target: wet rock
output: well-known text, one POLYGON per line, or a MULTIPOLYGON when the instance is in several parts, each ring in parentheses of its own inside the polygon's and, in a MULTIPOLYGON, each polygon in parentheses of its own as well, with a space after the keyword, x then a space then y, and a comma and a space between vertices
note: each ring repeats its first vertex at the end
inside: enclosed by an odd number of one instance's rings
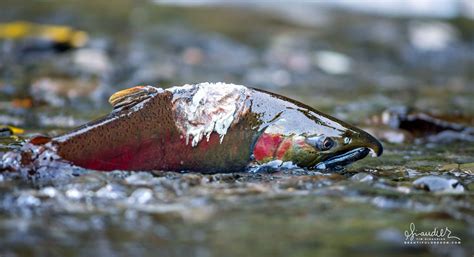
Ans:
POLYGON ((229 183, 234 183, 242 177, 240 174, 236 173, 233 173, 229 174, 216 174, 210 175, 203 177, 203 181, 206 183, 218 182, 229 183))
POLYGON ((187 184, 187 185, 191 187, 201 185, 203 181, 202 175, 198 174, 184 174, 182 178, 183 182, 187 184))
POLYGON ((128 200, 130 203, 131 204, 145 204, 152 200, 153 198, 153 192, 151 189, 147 188, 138 188, 129 196, 128 200))
POLYGON ((427 131, 419 131, 424 134, 434 133, 446 130, 461 131, 465 129, 469 129, 470 125, 474 124, 474 117, 466 116, 461 113, 455 113, 435 114, 418 110, 411 109, 405 106, 395 106, 384 111, 382 115, 382 123, 386 124, 393 128, 399 128, 411 131, 415 131, 424 129, 427 131), (423 125, 420 127, 416 128, 415 125, 423 125))
POLYGON ((133 174, 125 178, 125 182, 130 185, 138 186, 142 186, 151 185, 153 182, 154 178, 152 174, 148 172, 140 172, 133 174))
POLYGON ((122 187, 122 186, 115 184, 109 184, 104 187, 103 187, 96 192, 95 195, 100 198, 113 199, 119 199, 124 198, 126 197, 126 193, 125 188, 122 187))
POLYGON ((374 179, 374 177, 370 174, 362 172, 354 175, 350 178, 351 180, 359 182, 372 182, 374 179))
POLYGON ((400 192, 404 194, 407 194, 413 191, 412 190, 410 187, 402 186, 397 186, 396 189, 399 193, 400 192))
POLYGON ((39 191, 39 195, 47 197, 52 198, 56 197, 59 193, 59 192, 56 188, 52 187, 44 187, 39 191))
POLYGON ((72 53, 72 64, 76 66, 77 69, 86 74, 91 74, 102 75, 112 71, 113 69, 111 62, 105 51, 100 49, 86 48, 77 50, 72 53))
POLYGON ((379 116, 372 117, 368 122, 375 125, 380 125, 387 126, 392 129, 382 128, 378 128, 374 129, 374 133, 387 140, 396 143, 407 141, 413 137, 426 141, 436 143, 448 143, 458 141, 474 142, 474 118, 459 114, 433 114, 409 109, 407 106, 395 106, 386 110, 379 116))
POLYGON ((418 179, 413 182, 413 187, 431 192, 456 193, 460 193, 464 192, 464 188, 462 184, 456 179, 452 179, 436 176, 426 176, 418 179))
POLYGON ((450 24, 442 22, 413 22, 409 24, 409 38, 412 45, 418 49, 424 51, 439 51, 444 49, 457 40, 458 34, 455 28, 450 25, 450 24))
POLYGON ((87 97, 91 95, 99 86, 98 81, 92 80, 74 79, 66 78, 62 78, 45 77, 37 79, 33 82, 31 87, 30 92, 36 101, 43 101, 51 105, 60 107, 65 105, 67 100, 70 100, 81 97, 87 97))
POLYGON ((435 135, 431 135, 427 137, 427 141, 429 142, 438 143, 449 143, 455 141, 457 141, 474 142, 474 131, 468 130, 462 131, 464 132, 451 131, 447 130, 449 131, 443 131, 435 135))
POLYGON ((408 177, 412 178, 417 177, 423 174, 423 173, 413 169, 407 168, 405 172, 407 173, 405 174, 409 176, 408 177))
POLYGON ((319 51, 315 53, 314 58, 316 65, 322 70, 327 73, 334 75, 340 75, 349 73, 351 70, 352 63, 351 59, 347 56, 343 54, 337 52, 329 51, 319 51))
POLYGON ((74 200, 77 200, 83 198, 84 195, 83 192, 82 192, 75 188, 72 188, 66 191, 65 192, 66 197, 70 198, 74 200))
POLYGON ((261 165, 257 165, 248 169, 248 172, 253 173, 273 173, 291 169, 298 168, 299 167, 291 162, 284 162, 280 160, 275 160, 263 164, 261 165))
POLYGON ((31 207, 38 206, 41 204, 41 200, 36 197, 29 192, 24 192, 20 194, 20 195, 16 200, 19 207, 31 207))

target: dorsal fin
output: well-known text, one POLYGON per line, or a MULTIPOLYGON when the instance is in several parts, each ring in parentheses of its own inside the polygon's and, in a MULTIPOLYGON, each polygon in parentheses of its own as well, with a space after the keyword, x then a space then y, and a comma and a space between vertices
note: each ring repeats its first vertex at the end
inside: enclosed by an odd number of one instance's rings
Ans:
POLYGON ((151 86, 138 86, 122 90, 115 93, 109 98, 109 102, 113 107, 115 109, 121 108, 125 106, 131 106, 143 100, 151 97, 162 91, 160 88, 156 88, 151 86))

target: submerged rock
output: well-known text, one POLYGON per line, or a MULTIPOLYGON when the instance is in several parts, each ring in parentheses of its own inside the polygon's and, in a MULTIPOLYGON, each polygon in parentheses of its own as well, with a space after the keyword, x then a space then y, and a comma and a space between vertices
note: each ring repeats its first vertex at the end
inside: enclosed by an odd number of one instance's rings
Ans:
POLYGON ((330 74, 337 75, 341 75, 349 73, 351 70, 352 62, 350 58, 340 53, 329 51, 318 51, 315 55, 315 61, 318 67, 325 72, 330 74))
POLYGON ((431 192, 456 193, 460 193, 464 192, 464 188, 462 184, 458 180, 435 176, 426 176, 418 179, 413 182, 414 187, 425 190, 431 192))
POLYGON ((52 106, 60 107, 65 106, 66 102, 79 98, 87 98, 99 88, 99 80, 86 80, 70 78, 63 78, 43 77, 33 81, 30 89, 30 93, 36 102, 44 102, 52 106))
POLYGON ((372 174, 364 173, 358 173, 354 175, 350 178, 352 181, 359 182, 372 182, 374 180, 374 176, 370 175, 372 174))
POLYGON ((455 141, 459 141, 474 142, 474 117, 465 116, 460 114, 446 114, 442 115, 419 111, 411 110, 404 106, 398 106, 387 109, 379 116, 372 117, 369 123, 376 125, 382 125, 387 127, 379 128, 375 128, 371 130, 374 134, 387 141, 393 143, 411 142, 413 139, 425 142, 440 143, 447 143, 455 141))
POLYGON ((450 45, 456 42, 458 37, 458 33, 454 27, 447 23, 439 22, 411 22, 409 25, 409 35, 410 43, 416 48, 421 51, 440 51, 444 49, 450 45))

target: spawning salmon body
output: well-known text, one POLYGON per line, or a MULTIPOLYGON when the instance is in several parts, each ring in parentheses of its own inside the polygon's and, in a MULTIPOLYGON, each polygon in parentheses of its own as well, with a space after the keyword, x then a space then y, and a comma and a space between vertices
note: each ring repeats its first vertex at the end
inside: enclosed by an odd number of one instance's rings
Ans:
MULTIPOLYGON (((288 162, 303 167, 322 169, 345 165, 366 156, 370 152, 377 156, 381 155, 382 147, 378 141, 364 131, 315 110, 308 106, 285 97, 267 92, 238 85, 221 83, 203 83, 165 89, 148 86, 141 86, 117 92, 109 100, 115 108, 109 115, 86 124, 64 135, 39 143, 33 139, 30 144, 43 149, 38 152, 52 152, 56 159, 85 168, 105 171, 118 170, 159 170, 190 171, 209 173, 218 172, 241 171, 252 163, 262 164, 274 161, 281 163, 288 162)), ((29 162, 35 162, 34 158, 39 158, 40 153, 29 162)))

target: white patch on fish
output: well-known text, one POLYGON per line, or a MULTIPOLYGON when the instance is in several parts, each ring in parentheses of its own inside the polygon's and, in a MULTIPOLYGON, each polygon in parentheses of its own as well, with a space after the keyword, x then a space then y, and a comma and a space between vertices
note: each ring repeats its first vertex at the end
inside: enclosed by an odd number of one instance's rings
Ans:
POLYGON ((244 86, 219 82, 217 83, 209 83, 208 82, 192 85, 187 84, 181 87, 174 87, 165 89, 173 93, 173 109, 177 126, 186 137, 186 144, 188 144, 191 136, 192 138, 191 145, 195 148, 205 135, 208 141, 211 135, 214 131, 219 134, 221 143, 228 130, 232 125, 237 123, 240 116, 248 110, 245 101, 251 95, 251 90, 244 86))

